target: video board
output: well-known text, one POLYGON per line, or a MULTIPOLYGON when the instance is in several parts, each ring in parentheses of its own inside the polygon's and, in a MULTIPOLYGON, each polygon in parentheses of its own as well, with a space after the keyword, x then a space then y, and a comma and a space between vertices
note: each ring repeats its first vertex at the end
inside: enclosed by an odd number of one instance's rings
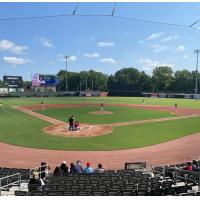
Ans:
POLYGON ((55 75, 48 75, 38 74, 34 74, 32 77, 32 86, 54 86, 58 85, 59 81, 58 77, 55 75))

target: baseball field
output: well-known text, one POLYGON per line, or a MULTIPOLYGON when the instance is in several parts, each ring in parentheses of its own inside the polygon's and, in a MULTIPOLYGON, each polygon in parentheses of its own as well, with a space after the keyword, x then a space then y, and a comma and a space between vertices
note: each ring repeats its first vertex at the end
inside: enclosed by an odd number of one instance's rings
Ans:
POLYGON ((182 99, 170 99, 118 97, 59 97, 51 98, 18 98, 0 99, 3 106, 0 111, 0 147, 2 152, 1 161, 2 165, 26 167, 31 166, 41 161, 44 157, 51 163, 55 163, 66 158, 71 160, 80 156, 86 160, 92 160, 94 164, 103 160, 108 167, 119 168, 125 161, 142 160, 148 160, 152 163, 160 164, 165 162, 169 163, 176 159, 183 161, 197 157, 200 139, 200 101, 196 100, 182 99), (68 131, 68 120, 71 115, 75 115, 75 120, 80 121, 80 131, 68 131), (103 102, 104 108, 102 112, 100 106, 103 102), (7 156, 11 158, 8 162, 7 156), (176 109, 174 104, 178 104, 176 109), (183 152, 185 148, 187 153, 183 152))
MULTIPOLYGON (((200 110, 200 101, 194 100, 170 99, 140 98, 106 97, 98 98, 77 98, 68 97, 64 98, 35 98, 13 99, 2 99, 3 107, 0 112, 0 131, 1 129, 0 140, 3 142, 20 146, 48 149, 71 150, 112 150, 134 148, 147 146, 172 140, 195 133, 200 131, 199 115, 194 116, 189 115, 185 118, 180 117, 180 113, 176 112, 174 106, 175 102, 178 106, 177 110, 192 110, 196 111, 200 110), (28 109, 40 114, 58 120, 58 124, 62 124, 63 128, 67 128, 68 119, 70 115, 74 115, 76 120, 78 120, 82 126, 86 124, 93 125, 112 125, 112 130, 107 134, 98 133, 98 135, 88 134, 84 138, 80 133, 76 132, 71 133, 71 137, 63 132, 59 134, 46 134, 44 128, 51 125, 51 121, 47 121, 15 109, 14 106, 27 106, 28 109), (98 113, 100 109, 100 103, 105 103, 104 110, 109 113, 98 113), (161 118, 164 120, 151 122, 151 119, 160 119, 161 118), (135 121, 141 121, 145 123, 134 124, 135 121), (172 120, 166 120, 162 118, 172 118, 172 120), (165 106, 172 109, 164 110, 165 106), (41 100, 45 104, 41 106, 41 100)), ((91 132, 90 127, 83 131, 91 132)), ((184 111, 181 115, 185 115, 184 111)))

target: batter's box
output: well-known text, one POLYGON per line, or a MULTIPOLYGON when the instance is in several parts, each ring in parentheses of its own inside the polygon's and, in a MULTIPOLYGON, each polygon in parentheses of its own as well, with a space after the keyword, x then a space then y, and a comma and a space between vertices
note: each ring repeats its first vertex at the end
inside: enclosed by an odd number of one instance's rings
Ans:
POLYGON ((83 130, 91 130, 92 128, 92 126, 85 126, 80 128, 83 130))

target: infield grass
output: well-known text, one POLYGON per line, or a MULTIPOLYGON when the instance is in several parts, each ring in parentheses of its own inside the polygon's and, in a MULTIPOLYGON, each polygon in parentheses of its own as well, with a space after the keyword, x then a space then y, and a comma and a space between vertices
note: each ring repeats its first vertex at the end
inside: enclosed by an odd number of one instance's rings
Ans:
POLYGON ((74 115, 76 120, 77 120, 81 123, 100 124, 107 124, 119 122, 124 122, 140 120, 158 118, 175 116, 174 115, 167 112, 158 111, 154 110, 148 110, 137 108, 119 107, 107 106, 103 109, 107 111, 113 112, 113 114, 104 115, 100 115, 90 114, 90 112, 95 111, 99 111, 100 109, 99 105, 97 106, 89 106, 77 108, 62 108, 57 109, 55 108, 37 111, 38 110, 34 111, 50 117, 60 120, 64 122, 68 122, 68 120, 69 116, 74 115))

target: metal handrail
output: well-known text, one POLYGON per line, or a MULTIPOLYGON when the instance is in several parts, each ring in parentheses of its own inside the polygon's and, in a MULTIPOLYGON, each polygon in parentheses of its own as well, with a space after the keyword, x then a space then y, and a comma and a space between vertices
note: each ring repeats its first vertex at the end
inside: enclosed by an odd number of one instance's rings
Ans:
POLYGON ((1 197, 1 192, 2 188, 3 188, 7 187, 16 183, 20 183, 20 187, 21 185, 21 174, 19 173, 15 173, 17 174, 13 174, 5 177, 0 178, 0 195, 1 197), (19 176, 19 180, 13 182, 5 185, 3 187, 2 184, 2 180, 12 178, 10 177, 14 177, 15 176, 19 176))

